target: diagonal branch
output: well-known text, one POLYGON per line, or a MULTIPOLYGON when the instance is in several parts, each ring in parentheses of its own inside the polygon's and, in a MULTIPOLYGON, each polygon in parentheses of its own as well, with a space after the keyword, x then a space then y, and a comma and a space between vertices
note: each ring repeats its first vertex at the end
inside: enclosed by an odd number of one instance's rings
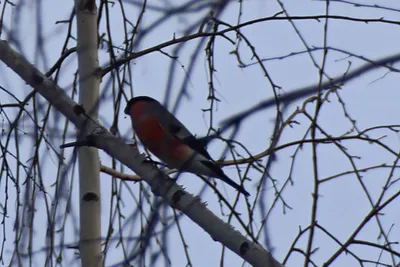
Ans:
POLYGON ((276 267, 283 266, 278 262, 260 245, 251 241, 245 237, 239 232, 216 216, 197 198, 185 191, 170 178, 156 168, 151 164, 147 164, 144 156, 139 153, 137 149, 129 146, 123 140, 112 135, 109 131, 87 116, 85 110, 75 102, 59 87, 50 80, 8 45, 7 41, 0 41, 0 60, 20 76, 24 81, 30 85, 80 130, 85 128, 87 132, 96 133, 93 143, 94 146, 104 151, 108 154, 127 166, 143 178, 144 181, 150 185, 152 192, 156 195, 161 197, 172 207, 181 211, 207 232, 216 241, 221 243, 253 266, 276 267))

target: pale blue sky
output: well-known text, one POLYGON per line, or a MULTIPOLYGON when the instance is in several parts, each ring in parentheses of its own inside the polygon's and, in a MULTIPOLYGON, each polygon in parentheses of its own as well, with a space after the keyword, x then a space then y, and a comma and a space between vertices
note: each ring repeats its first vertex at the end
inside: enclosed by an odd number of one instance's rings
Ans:
MULTIPOLYGON (((223 100, 217 105, 214 115, 215 127, 223 120, 272 96, 270 85, 257 64, 247 68, 239 68, 236 58, 229 53, 235 47, 220 37, 215 50, 215 84, 217 97, 223 100)), ((386 74, 388 70, 380 69, 371 72, 343 86, 339 92, 346 104, 347 111, 356 119, 359 129, 388 124, 398 124, 399 76, 395 73, 386 74)), ((274 256, 278 261, 282 261, 299 230, 310 224, 311 196, 313 181, 311 146, 306 144, 296 157, 292 178, 295 184, 286 188, 284 199, 293 208, 282 214, 282 202, 275 207, 268 221, 268 231, 274 256)), ((354 175, 347 175, 321 186, 318 214, 318 222, 344 242, 371 209, 366 197, 354 175)), ((398 52, 400 33, 397 25, 329 20, 328 46, 341 49, 371 59, 378 59, 398 52)), ((262 59, 282 56, 306 50, 288 21, 273 21, 248 26, 240 30, 252 42, 262 59)), ((208 82, 207 63, 203 54, 197 62, 187 88, 190 98, 184 98, 175 115, 195 134, 203 136, 208 128, 208 116, 203 114, 201 109, 207 108, 208 82)), ((131 63, 135 95, 149 95, 163 102, 171 59, 160 53, 152 53, 136 60, 131 63)), ((265 61, 265 66, 275 83, 282 87, 281 94, 318 82, 319 73, 306 53, 280 60, 265 61)), ((57 1, 47 0, 42 3, 45 46, 48 68, 58 59, 65 36, 66 26, 54 23, 68 18, 74 1, 57 1)), ((221 254, 221 245, 211 239, 209 235, 184 216, 180 221, 194 266, 219 266, 221 254)), ((250 117, 243 125, 237 138, 255 155, 267 148, 271 137, 275 108, 271 108, 250 117)), ((377 4, 399 9, 395 11, 373 8, 361 8, 342 3, 331 2, 330 14, 363 18, 382 18, 400 21, 400 5, 397 0, 385 1, 367 1, 370 5, 377 4)), ((393 163, 396 158, 378 146, 359 141, 350 140, 340 143, 348 148, 348 152, 362 158, 354 160, 360 169, 375 164, 393 163)), ((180 36, 188 24, 197 19, 196 14, 171 19, 139 42, 140 50, 180 36)), ((329 133, 336 136, 346 133, 351 126, 336 98, 333 94, 330 103, 324 104, 318 122, 329 133)), ((320 178, 351 170, 349 162, 333 144, 318 145, 320 178)), ((24 40, 22 44, 24 53, 33 63, 35 59, 36 18, 29 2, 24 12, 18 37, 24 40)), ((281 10, 275 1, 244 1, 242 21, 271 16, 281 10)), ((344 74, 351 60, 351 70, 365 63, 361 59, 349 58, 338 52, 329 52, 325 70, 330 77, 344 74)), ((322 47, 324 22, 310 21, 295 21, 296 25, 310 47, 322 47)), ((324 1, 283 1, 291 16, 322 15, 325 11, 324 1)), ((278 152, 271 173, 280 186, 286 181, 295 147, 289 147, 278 152)), ((180 88, 197 40, 188 42, 179 57, 179 61, 185 68, 177 67, 173 81, 171 102, 172 107, 180 88)), ((394 224, 390 232, 391 241, 399 241, 400 231, 399 200, 397 199, 382 211, 387 215, 381 217, 386 231, 394 224)), ((336 251, 337 245, 319 232, 314 243, 319 249, 313 256, 313 260, 319 267, 336 251)), ((7 88, 13 87, 16 95, 22 99, 31 89, 2 64, 0 85, 7 88)), ((178 231, 175 226, 169 233, 169 256, 173 266, 182 266, 186 264, 178 231)), ((390 170, 384 169, 362 174, 371 194, 376 199, 390 170)), ((285 130, 279 145, 301 139, 310 123, 304 116, 297 116, 299 124, 285 130)), ((102 232, 105 236, 109 219, 110 177, 102 173, 102 232)), ((77 62, 69 59, 58 84, 69 92, 77 62)), ((202 188, 203 182, 191 174, 183 174, 178 183, 194 194, 202 188)), ((115 20, 113 31, 113 42, 120 46, 123 37, 118 7, 110 10, 115 20)), ((397 152, 400 140, 397 134, 386 131, 371 131, 371 136, 389 135, 383 141, 397 152)), ((375 219, 371 221, 357 238, 375 242, 378 235, 375 219)), ((10 214, 6 225, 8 234, 5 252, 6 261, 11 257, 13 233, 14 214, 10 214)), ((220 19, 233 24, 237 21, 238 3, 233 0, 220 19)), ((209 188, 202 198, 215 213, 221 216, 220 205, 214 193, 209 188)), ((110 102, 104 101, 101 105, 101 121, 106 127, 110 127, 112 108, 110 102)), ((67 242, 77 242, 76 223, 72 218, 67 220, 65 233, 67 242)), ((44 172, 50 185, 54 180, 56 164, 53 156, 49 155, 44 172)), ((251 193, 250 202, 254 199, 256 185, 260 178, 259 172, 251 171, 249 175, 253 181, 245 183, 247 190, 251 193)), ((132 214, 136 207, 125 187, 122 194, 125 214, 132 214)), ((112 265, 122 260, 121 250, 111 245, 106 265, 112 265)), ((131 137, 130 121, 121 111, 119 127, 125 138, 131 137)), ((351 246, 362 257, 370 256, 377 261, 380 250, 351 246)), ((331 266, 356 266, 357 262, 351 257, 343 254, 331 266)), ((242 260, 230 251, 226 251, 225 266, 241 266, 242 260)), ((37 228, 34 242, 37 250, 44 247, 45 228, 37 228)), ((220 141, 214 141, 209 147, 210 154, 218 160, 224 147, 220 141)), ((246 63, 253 63, 251 52, 243 41, 241 47, 241 59, 246 63)), ((302 255, 293 253, 286 266, 301 266, 304 260, 302 255)), ((235 196, 230 187, 218 183, 218 187, 232 203, 235 196)), ((274 193, 269 182, 264 202, 268 208, 274 198, 274 193)), ((74 266, 79 263, 74 259, 73 250, 65 250, 63 258, 74 266)), ((77 178, 74 182, 73 204, 74 214, 78 213, 77 178)), ((149 25, 158 17, 152 12, 145 12, 143 25, 149 25)), ((301 105, 303 98, 286 109, 285 118, 301 105)), ((225 167, 224 171, 237 182, 237 172, 234 167, 225 167)), ((38 203, 36 217, 37 226, 46 215, 38 203)), ((236 209, 244 214, 243 219, 247 219, 247 209, 243 198, 236 209)), ((100 53, 100 64, 105 65, 109 61, 104 48, 100 53)), ((5 26, 13 28, 11 12, 6 12, 5 26)), ((137 12, 133 9, 127 9, 127 17, 136 22, 137 12)), ((254 225, 257 230, 260 225, 260 214, 257 206, 254 225)), ((100 157, 103 164, 110 166, 109 157, 101 152, 100 157)), ((16 191, 11 191, 9 209, 14 207, 16 191)), ((322 63, 322 52, 314 52, 317 63, 322 63)), ((127 183, 128 187, 137 193, 139 184, 127 183)), ((306 234, 296 247, 306 248, 306 234)), ((309 104, 306 110, 314 115, 314 105, 309 104)), ((245 232, 234 219, 233 224, 241 233, 245 232)), ((394 185, 387 195, 400 189, 398 185, 394 185)), ((23 144, 31 152, 30 143, 27 139, 23 144)), ((41 266, 42 257, 38 256, 34 261, 41 266)), ((389 263, 387 254, 383 253, 383 262, 389 263)), ((4 191, 4 179, 0 184, 2 195, 4 191)), ((151 0, 149 4, 159 4, 163 2, 151 0)), ((228 33, 229 38, 235 39, 235 33, 228 33)), ((47 71, 40 62, 38 68, 47 71)), ((126 231, 127 237, 135 234, 126 231)), ((172 47, 165 52, 172 52, 172 47)))

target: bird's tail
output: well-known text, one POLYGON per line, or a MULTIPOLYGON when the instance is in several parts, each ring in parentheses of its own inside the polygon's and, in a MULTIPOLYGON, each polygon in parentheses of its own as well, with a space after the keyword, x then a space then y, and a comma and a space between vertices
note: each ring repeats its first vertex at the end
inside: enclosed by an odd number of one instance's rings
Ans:
POLYGON ((234 188, 238 191, 243 194, 247 197, 251 195, 244 189, 244 187, 238 184, 231 179, 223 172, 221 168, 211 161, 201 161, 202 163, 215 173, 218 178, 229 185, 234 188))
POLYGON ((244 188, 243 186, 238 184, 231 179, 224 173, 218 177, 220 179, 229 185, 234 188, 239 192, 243 194, 247 197, 251 196, 250 195, 244 188))

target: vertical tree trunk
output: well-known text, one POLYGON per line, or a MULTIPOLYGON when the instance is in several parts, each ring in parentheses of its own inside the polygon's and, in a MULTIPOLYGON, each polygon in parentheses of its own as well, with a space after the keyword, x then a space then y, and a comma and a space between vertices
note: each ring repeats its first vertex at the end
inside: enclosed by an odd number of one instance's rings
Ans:
MULTIPOLYGON (((81 147, 79 150, 79 170, 80 202, 80 240, 79 247, 82 266, 102 266, 101 247, 100 196, 100 188, 99 177, 100 165, 97 148, 89 147, 81 147)), ((98 108, 100 77, 95 73, 99 66, 98 61, 97 8, 95 4, 95 0, 75 0, 76 13, 77 17, 77 43, 79 78, 79 102, 91 118, 98 119, 98 108)), ((87 135, 86 129, 78 133, 78 138, 87 135)))

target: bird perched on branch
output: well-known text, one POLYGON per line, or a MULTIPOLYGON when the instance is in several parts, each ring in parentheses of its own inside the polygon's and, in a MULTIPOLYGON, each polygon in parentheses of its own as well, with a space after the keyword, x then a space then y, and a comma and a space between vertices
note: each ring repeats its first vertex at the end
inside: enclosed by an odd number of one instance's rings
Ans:
POLYGON ((242 186, 236 183, 227 176, 211 157, 205 148, 205 142, 201 140, 196 139, 182 123, 155 99, 145 96, 139 96, 129 100, 124 112, 131 117, 132 128, 143 145, 152 153, 167 164, 171 168, 176 168, 180 171, 184 171, 196 174, 205 175, 217 178, 228 184, 246 196, 250 195, 242 186))

